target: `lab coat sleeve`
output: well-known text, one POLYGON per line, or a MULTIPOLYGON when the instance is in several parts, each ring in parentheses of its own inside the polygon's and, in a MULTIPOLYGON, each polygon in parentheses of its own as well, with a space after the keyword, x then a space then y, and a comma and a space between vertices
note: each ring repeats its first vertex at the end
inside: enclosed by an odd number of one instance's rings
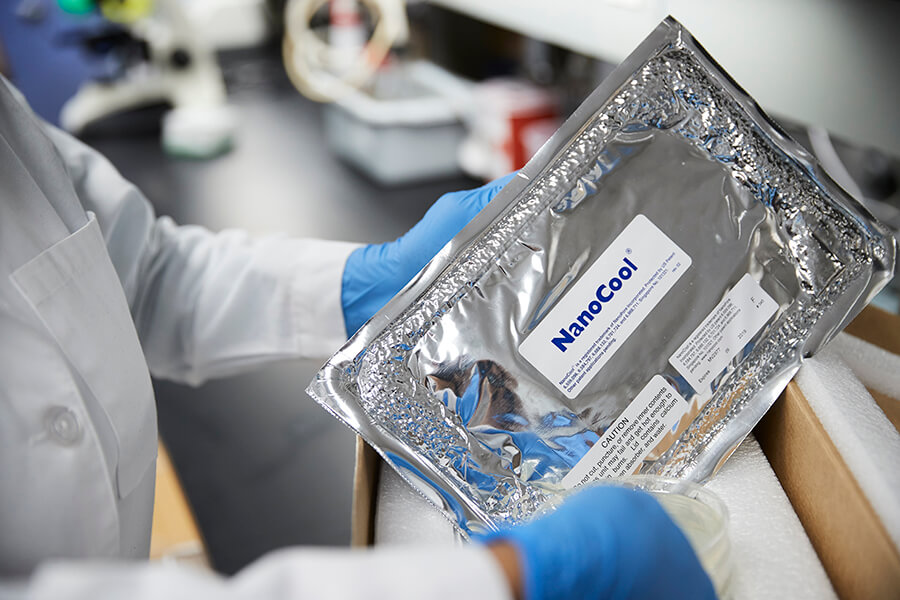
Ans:
POLYGON ((477 598, 481 600, 508 600, 511 595, 505 580, 489 551, 473 544, 467 547, 411 547, 368 550, 320 550, 298 549, 282 550, 268 555, 229 579, 188 567, 169 564, 104 564, 52 563, 41 568, 33 577, 26 596, 28 600, 109 600, 125 598, 132 600, 201 600, 209 597, 218 600, 300 600, 306 599, 343 600, 355 599, 376 600, 458 600, 464 598, 477 598))
POLYGON ((340 296, 342 271, 348 255, 357 245, 347 243, 273 236, 256 239, 241 231, 214 233, 198 226, 179 226, 167 217, 157 218, 149 202, 137 188, 122 177, 103 156, 67 134, 48 126, 48 134, 61 154, 84 209, 95 212, 114 265, 123 286, 150 370, 155 376, 197 384, 210 377, 229 375, 272 360, 294 357, 327 357, 346 339, 340 296))

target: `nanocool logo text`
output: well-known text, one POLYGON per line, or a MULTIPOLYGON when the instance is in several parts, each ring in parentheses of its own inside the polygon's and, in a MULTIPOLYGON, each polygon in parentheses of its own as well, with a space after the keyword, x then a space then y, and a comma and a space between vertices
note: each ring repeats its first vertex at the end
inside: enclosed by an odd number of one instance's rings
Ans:
POLYGON ((639 268, 625 256, 622 260, 623 265, 618 271, 617 275, 611 278, 605 283, 596 288, 595 294, 587 304, 586 308, 576 317, 568 327, 564 327, 559 330, 559 337, 552 337, 551 341, 561 352, 566 352, 568 345, 573 343, 585 330, 602 310, 603 305, 611 301, 617 292, 623 288, 624 282, 631 278, 633 274, 639 268))

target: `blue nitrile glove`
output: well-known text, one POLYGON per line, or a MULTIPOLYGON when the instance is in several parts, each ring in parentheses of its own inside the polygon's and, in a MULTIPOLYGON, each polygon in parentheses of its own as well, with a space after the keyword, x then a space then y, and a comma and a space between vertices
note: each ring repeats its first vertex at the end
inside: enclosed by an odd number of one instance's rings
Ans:
POLYGON ((513 177, 513 173, 476 189, 445 194, 435 202, 420 221, 404 235, 392 242, 365 246, 352 252, 347 261, 343 272, 341 297, 347 333, 351 335, 379 310, 411 280, 513 177))
POLYGON ((519 556, 525 599, 530 600, 646 600, 667 599, 712 600, 716 598, 712 584, 684 535, 654 498, 646 493, 622 487, 605 485, 584 489, 566 501, 554 512, 525 524, 488 535, 480 541, 489 544, 506 541, 514 546, 519 556))

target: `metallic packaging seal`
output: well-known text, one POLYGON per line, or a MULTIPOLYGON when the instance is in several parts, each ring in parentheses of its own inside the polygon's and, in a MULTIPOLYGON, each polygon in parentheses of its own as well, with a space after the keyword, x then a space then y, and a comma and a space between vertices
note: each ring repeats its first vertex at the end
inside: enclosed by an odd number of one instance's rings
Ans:
POLYGON ((322 368, 307 392, 370 443, 411 485, 437 506, 466 534, 524 520, 554 494, 597 478, 640 472, 702 481, 711 477, 776 399, 801 364, 847 324, 892 276, 897 244, 891 234, 828 177, 809 153, 787 137, 674 19, 668 18, 605 80, 501 193, 322 368))

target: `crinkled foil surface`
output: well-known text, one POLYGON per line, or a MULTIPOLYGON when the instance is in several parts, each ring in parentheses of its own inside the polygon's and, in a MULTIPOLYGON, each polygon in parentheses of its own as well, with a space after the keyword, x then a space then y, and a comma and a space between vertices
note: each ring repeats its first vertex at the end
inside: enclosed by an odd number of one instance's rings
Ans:
POLYGON ((674 19, 669 18, 597 89, 497 198, 376 316, 326 364, 307 390, 314 398, 360 434, 421 493, 441 509, 465 533, 488 530, 526 518, 561 489, 562 480, 654 376, 661 376, 691 405, 687 415, 634 470, 702 481, 711 476, 768 409, 802 362, 838 332, 893 275, 895 239, 823 172, 807 152, 784 135, 674 19), (644 215, 692 259, 690 266, 590 382, 570 399, 519 353, 520 345, 636 215, 644 215), (694 391, 668 360, 733 287, 749 273, 778 307, 706 391, 694 391))

